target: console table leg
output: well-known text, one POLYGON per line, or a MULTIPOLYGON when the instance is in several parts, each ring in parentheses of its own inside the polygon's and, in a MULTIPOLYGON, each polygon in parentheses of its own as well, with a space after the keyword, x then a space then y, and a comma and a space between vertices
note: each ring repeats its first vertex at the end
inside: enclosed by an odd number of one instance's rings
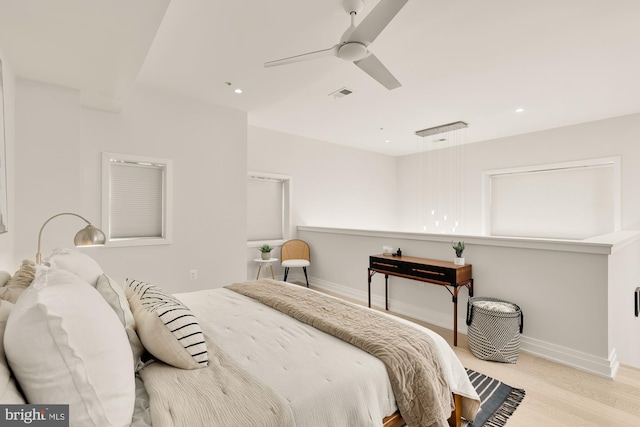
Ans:
POLYGON ((372 274, 371 269, 368 269, 368 307, 371 308, 371 282, 372 274))
POLYGON ((459 287, 458 286, 454 286, 453 296, 454 312, 454 317, 453 336, 454 334, 453 342, 454 346, 457 346, 457 324, 458 320, 457 316, 458 296, 459 287))
POLYGON ((388 281, 389 275, 385 274, 385 310, 389 311, 388 310, 388 281))

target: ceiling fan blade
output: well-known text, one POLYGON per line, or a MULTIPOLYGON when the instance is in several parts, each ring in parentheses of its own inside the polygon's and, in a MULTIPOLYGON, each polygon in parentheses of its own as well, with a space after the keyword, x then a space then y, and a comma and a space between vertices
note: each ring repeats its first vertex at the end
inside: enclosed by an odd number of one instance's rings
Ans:
POLYGON ((366 45, 371 44, 408 1, 409 0, 381 0, 356 28, 350 35, 348 41, 357 41, 366 45))
POLYGON ((402 86, 400 82, 393 76, 374 54, 371 54, 366 57, 358 61, 354 61, 355 66, 356 65, 389 90, 391 90, 402 86))
POLYGON ((339 45, 336 45, 328 49, 321 50, 298 55, 281 59, 268 62, 264 63, 264 67, 270 67, 288 64, 298 62, 310 60, 324 57, 333 56, 337 56, 339 45))

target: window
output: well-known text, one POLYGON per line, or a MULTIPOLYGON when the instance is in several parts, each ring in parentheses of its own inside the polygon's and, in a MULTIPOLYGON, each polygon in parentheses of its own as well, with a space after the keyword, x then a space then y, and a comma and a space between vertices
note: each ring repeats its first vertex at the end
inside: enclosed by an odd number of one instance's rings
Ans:
POLYGON ((109 246, 128 246, 169 244, 171 237, 171 160, 150 158, 104 152, 102 158, 103 202, 102 222, 109 246))
POLYGON ((491 236, 499 236, 574 239, 580 240, 620 230, 621 218, 620 157, 613 157, 556 164, 552 164, 485 172, 484 177, 485 195, 485 227, 491 236))
POLYGON ((247 184, 247 234, 248 246, 257 246, 263 243, 268 243, 274 245, 280 244, 290 237, 290 210, 291 178, 286 175, 275 174, 260 172, 249 172, 247 184))

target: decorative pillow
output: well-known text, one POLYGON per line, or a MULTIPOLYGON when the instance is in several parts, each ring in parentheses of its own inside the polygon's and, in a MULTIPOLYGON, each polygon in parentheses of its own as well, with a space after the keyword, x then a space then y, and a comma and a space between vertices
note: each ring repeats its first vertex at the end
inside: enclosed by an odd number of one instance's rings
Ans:
POLYGON ((124 288, 118 284, 115 280, 105 274, 101 274, 97 279, 96 288, 111 307, 117 315, 120 321, 124 327, 132 350, 135 372, 142 367, 141 357, 144 352, 144 348, 137 334, 134 317, 125 294, 124 288))
POLYGON ((10 370, 5 357, 3 341, 7 319, 13 306, 11 302, 0 300, 0 403, 5 404, 26 404, 24 397, 18 389, 15 379, 10 370))
POLYGON ((137 332, 145 348, 155 357, 170 365, 184 369, 193 369, 206 367, 208 363, 207 347, 198 321, 189 309, 176 298, 154 285, 126 278, 125 292, 135 319, 137 332))
POLYGON ((19 269, 7 282, 7 286, 19 286, 25 288, 29 286, 33 281, 35 277, 35 261, 26 259, 22 261, 19 269))
POLYGON ((69 271, 93 286, 95 286, 98 278, 103 272, 100 266, 94 259, 87 255, 76 250, 65 248, 58 248, 53 251, 46 261, 50 266, 69 271))
POLYGON ((67 271, 39 266, 33 284, 27 288, 13 308, 7 322, 4 341, 7 358, 28 402, 32 404, 69 404, 69 424, 80 426, 130 426, 135 398, 135 385, 131 351, 124 328, 113 311, 98 292, 81 279, 67 271))
POLYGON ((32 282, 35 276, 35 265, 34 261, 28 260, 23 260, 19 269, 14 275, 7 280, 5 285, 0 288, 0 299, 6 300, 15 303, 22 293, 32 282))
POLYGON ((0 271, 0 286, 4 286, 11 278, 11 274, 5 271, 0 271))

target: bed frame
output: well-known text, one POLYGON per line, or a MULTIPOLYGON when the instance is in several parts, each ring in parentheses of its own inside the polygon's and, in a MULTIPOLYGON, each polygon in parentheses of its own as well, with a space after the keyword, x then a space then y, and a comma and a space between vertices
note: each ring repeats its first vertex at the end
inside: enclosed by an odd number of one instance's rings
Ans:
MULTIPOLYGON (((448 420, 450 427, 461 427, 462 423, 461 416, 461 396, 454 393, 453 396, 454 400, 455 408, 452 412, 450 417, 448 420)), ((395 413, 383 419, 383 427, 401 427, 405 425, 405 423, 402 417, 397 410, 395 413)))

